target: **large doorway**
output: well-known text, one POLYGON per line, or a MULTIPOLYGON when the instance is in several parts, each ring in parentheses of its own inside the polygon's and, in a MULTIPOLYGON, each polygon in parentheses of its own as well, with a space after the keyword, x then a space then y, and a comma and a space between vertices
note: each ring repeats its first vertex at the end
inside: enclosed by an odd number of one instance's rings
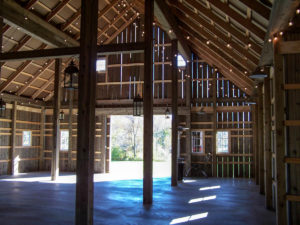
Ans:
MULTIPOLYGON (((141 179, 143 176, 143 117, 123 116, 111 116, 110 137, 110 150, 111 154, 110 171, 111 175, 115 176, 119 176, 123 178, 136 179, 134 178, 141 179)), ((153 177, 171 177, 171 119, 161 115, 155 115, 153 123, 153 177)))

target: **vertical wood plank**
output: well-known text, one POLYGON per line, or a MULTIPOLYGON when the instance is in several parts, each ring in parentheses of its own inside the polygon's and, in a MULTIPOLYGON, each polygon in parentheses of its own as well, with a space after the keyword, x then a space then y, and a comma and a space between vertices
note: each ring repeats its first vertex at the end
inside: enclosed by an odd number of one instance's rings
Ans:
POLYGON ((73 135, 72 137, 73 131, 73 99, 74 93, 72 89, 69 92, 69 112, 68 123, 69 137, 69 141, 68 158, 68 170, 71 171, 73 170, 72 165, 72 159, 73 141, 73 135))
POLYGON ((254 157, 255 177, 255 181, 258 186, 259 183, 259 158, 258 141, 258 109, 257 105, 254 105, 253 108, 253 139, 254 157))
POLYGON ((171 54, 172 60, 172 159, 171 163, 172 168, 171 173, 171 186, 177 186, 178 174, 177 156, 178 148, 178 96, 178 78, 177 73, 178 75, 177 63, 178 45, 178 41, 176 40, 172 40, 171 54))
POLYGON ((213 112, 212 119, 213 124, 212 142, 212 173, 213 177, 217 177, 216 162, 216 147, 217 149, 216 142, 217 124, 217 110, 216 112, 217 104, 217 88, 216 84, 217 74, 216 70, 214 67, 213 79, 212 83, 213 95, 213 112))
POLYGON ((53 118, 53 147, 52 151, 51 172, 51 180, 55 181, 57 178, 59 174, 59 161, 60 141, 60 123, 59 119, 60 107, 60 100, 61 94, 60 81, 61 63, 61 59, 55 59, 55 72, 54 91, 54 95, 53 118))
POLYGON ((143 195, 143 204, 152 204, 153 196, 153 180, 152 175, 153 171, 153 167, 152 163, 153 159, 153 80, 152 82, 153 69, 152 65, 153 61, 153 32, 152 25, 154 17, 154 0, 145 0, 145 41, 144 64, 144 102, 143 106, 144 114, 144 139, 143 148, 144 164, 143 195))
POLYGON ((265 172, 264 176, 265 182, 265 204, 267 209, 271 209, 272 207, 272 176, 271 159, 272 155, 271 150, 271 108, 270 87, 270 79, 268 76, 264 81, 264 97, 263 101, 264 109, 264 166, 265 172))
POLYGON ((106 119, 107 123, 105 124, 107 124, 106 129, 106 151, 105 156, 106 160, 105 165, 105 172, 108 173, 110 172, 110 161, 111 163, 110 158, 110 120, 111 122, 110 116, 107 116, 106 119))
MULTIPOLYGON (((186 129, 187 127, 186 134, 186 139, 185 144, 186 152, 185 163, 186 171, 190 171, 191 165, 191 116, 190 114, 186 116, 186 129)), ((186 106, 189 110, 190 112, 191 104, 191 78, 192 64, 191 59, 189 60, 187 60, 187 70, 185 86, 185 90, 186 106)))
POLYGON ((94 169, 94 150, 95 128, 95 100, 96 78, 97 41, 98 13, 98 0, 93 0, 87 1, 81 0, 81 11, 80 54, 80 59, 78 103, 78 116, 77 151, 77 163, 76 172, 77 176, 76 191, 76 210, 75 221, 76 225, 93 225, 93 209, 94 187, 93 179, 94 169))
POLYGON ((285 130, 284 126, 285 114, 284 110, 285 106, 285 101, 284 88, 283 90, 284 84, 283 55, 278 54, 277 43, 275 43, 274 46, 274 97, 275 131, 275 154, 276 174, 275 178, 276 184, 276 219, 277 225, 283 225, 287 224, 287 215, 286 192, 286 168, 284 160, 286 153, 285 144, 285 130))
POLYGON ((39 161, 39 171, 43 170, 44 160, 45 141, 45 107, 42 107, 41 110, 40 127, 40 144, 39 161))
POLYGON ((11 166, 10 171, 11 175, 15 175, 18 174, 18 159, 16 159, 16 127, 17 107, 17 103, 18 102, 14 101, 11 115, 12 122, 11 123, 12 132, 11 139, 11 151, 10 155, 11 161, 11 166))
POLYGON ((264 194, 264 153, 264 149, 263 126, 263 99, 262 84, 259 84, 258 89, 258 94, 257 109, 258 119, 257 117, 258 135, 258 144, 259 162, 259 180, 260 194, 264 194))

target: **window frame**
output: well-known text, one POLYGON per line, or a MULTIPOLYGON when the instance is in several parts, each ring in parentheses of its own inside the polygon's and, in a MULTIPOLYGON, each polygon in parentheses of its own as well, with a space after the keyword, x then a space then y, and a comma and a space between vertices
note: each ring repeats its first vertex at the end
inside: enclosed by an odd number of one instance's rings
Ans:
POLYGON ((70 145, 69 141, 70 137, 70 133, 68 129, 60 129, 60 140, 59 139, 60 143, 59 141, 60 144, 59 149, 60 147, 60 151, 67 152, 70 150, 70 145), (61 134, 63 131, 67 131, 68 133, 68 148, 66 149, 62 149, 62 144, 61 143, 62 139, 62 135, 61 134))
POLYGON ((205 152, 205 131, 203 130, 192 130, 191 135, 192 140, 192 144, 191 148, 192 146, 191 153, 194 154, 203 154, 204 156, 205 152), (202 134, 202 144, 203 150, 200 152, 195 152, 193 151, 194 145, 193 136, 194 138, 193 132, 201 132, 202 134))
POLYGON ((24 147, 28 147, 32 146, 32 131, 28 130, 23 130, 22 133, 22 146, 24 147), (27 133, 27 131, 29 135, 30 133, 30 139, 29 144, 24 144, 24 134, 27 133))
POLYGON ((231 152, 231 141, 230 141, 231 139, 230 130, 226 130, 226 129, 224 130, 217 130, 216 133, 216 153, 217 155, 226 154, 230 154, 231 152), (226 152, 218 152, 218 137, 217 133, 219 132, 227 132, 228 134, 228 151, 226 152))

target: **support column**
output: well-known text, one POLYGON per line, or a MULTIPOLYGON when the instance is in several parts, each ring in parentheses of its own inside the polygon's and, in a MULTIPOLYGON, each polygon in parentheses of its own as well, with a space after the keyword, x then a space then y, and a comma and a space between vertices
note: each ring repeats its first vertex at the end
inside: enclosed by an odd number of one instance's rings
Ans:
POLYGON ((256 185, 260 184, 259 183, 259 160, 258 143, 258 122, 257 105, 253 105, 252 107, 253 117, 253 144, 254 162, 254 174, 256 185))
POLYGON ((96 78, 97 43, 98 11, 98 0, 91 0, 89 1, 81 0, 81 21, 80 44, 80 58, 78 104, 78 113, 77 150, 77 156, 76 173, 77 177, 76 190, 76 204, 75 221, 76 225, 93 225, 93 214, 94 184, 93 180, 94 170, 94 150, 95 128, 95 100, 96 78))
POLYGON ((212 175, 213 177, 217 177, 217 164, 216 149, 217 147, 216 142, 217 124, 217 102, 217 88, 216 84, 217 72, 215 67, 214 69, 212 86, 213 90, 213 114, 212 119, 213 124, 212 143, 212 175))
POLYGON ((73 135, 72 137, 73 131, 73 99, 74 93, 72 89, 69 92, 69 112, 68 123, 69 137, 69 141, 68 158, 68 167, 69 171, 73 171, 72 160, 73 141, 73 135))
POLYGON ((143 104, 144 116, 144 133, 143 154, 144 158, 143 189, 143 204, 152 204, 153 196, 153 180, 152 176, 153 172, 153 83, 152 79, 153 73, 153 36, 153 31, 154 7, 154 0, 145 0, 145 41, 144 64, 144 100, 143 104))
POLYGON ((51 174, 51 180, 55 181, 57 178, 59 174, 59 161, 60 141, 60 123, 59 119, 60 107, 60 100, 61 94, 60 81, 61 63, 61 59, 55 59, 55 76, 54 89, 54 93, 53 120, 53 148, 52 153, 51 174))
POLYGON ((40 128, 40 144, 39 161, 39 171, 43 170, 44 160, 44 155, 45 143, 44 139, 45 135, 45 107, 42 107, 41 110, 40 128))
MULTIPOLYGON (((191 165, 191 114, 189 113, 190 114, 186 116, 186 127, 187 129, 185 133, 186 133, 186 146, 185 144, 186 152, 186 156, 185 161, 186 171, 190 171, 191 165)), ((189 110, 190 113, 191 103, 191 73, 192 69, 191 68, 192 64, 192 60, 188 58, 187 63, 187 67, 186 82, 185 86, 186 90, 185 91, 186 97, 185 95, 186 101, 186 106, 189 110)))
POLYGON ((178 77, 177 75, 178 73, 177 67, 177 63, 178 45, 177 40, 172 40, 172 47, 171 51, 172 63, 172 111, 172 162, 171 181, 171 185, 173 186, 177 186, 178 175, 177 154, 178 142, 177 144, 178 128, 178 77))
POLYGON ((264 135, 263 128, 264 130, 263 121, 263 97, 262 84, 259 84, 258 89, 258 94, 257 109, 258 119, 257 117, 258 135, 258 143, 259 163, 259 180, 260 194, 264 194, 264 150, 264 140, 263 133, 264 135))
POLYGON ((11 175, 15 175, 18 174, 18 159, 16 159, 16 152, 15 154, 16 148, 16 126, 17 108, 17 102, 15 101, 14 100, 13 104, 11 116, 12 122, 11 121, 12 126, 11 142, 11 150, 10 154, 11 162, 11 167, 10 169, 11 175))
POLYGON ((274 45, 274 94, 274 98, 275 132, 275 160, 276 170, 275 174, 276 188, 276 219, 277 225, 283 225, 287 224, 287 214, 286 191, 286 168, 285 164, 286 146, 284 122, 285 118, 285 96, 283 86, 284 88, 284 82, 283 59, 283 55, 280 55, 278 52, 277 41, 274 45))
POLYGON ((264 97, 263 101, 264 109, 264 167, 265 193, 265 204, 267 209, 271 209, 272 207, 272 170, 271 159, 272 155, 271 148, 271 107, 270 86, 270 79, 268 76, 264 81, 264 97))

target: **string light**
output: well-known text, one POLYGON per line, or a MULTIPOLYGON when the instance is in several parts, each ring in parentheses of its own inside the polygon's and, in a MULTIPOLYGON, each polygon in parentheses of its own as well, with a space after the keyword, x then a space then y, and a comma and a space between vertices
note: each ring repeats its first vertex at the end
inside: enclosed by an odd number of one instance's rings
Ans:
POLYGON ((300 14, 300 9, 297 9, 296 12, 296 14, 300 14))
POLYGON ((248 43, 248 48, 250 48, 252 46, 251 43, 248 43))
POLYGON ((268 40, 269 43, 273 41, 272 40, 270 37, 268 40))
POLYGON ((210 43, 209 39, 206 43, 208 46, 210 43))
POLYGON ((289 26, 293 26, 293 22, 291 20, 288 24, 289 26))
POLYGON ((282 30, 279 34, 280 34, 281 37, 283 34, 282 30))

